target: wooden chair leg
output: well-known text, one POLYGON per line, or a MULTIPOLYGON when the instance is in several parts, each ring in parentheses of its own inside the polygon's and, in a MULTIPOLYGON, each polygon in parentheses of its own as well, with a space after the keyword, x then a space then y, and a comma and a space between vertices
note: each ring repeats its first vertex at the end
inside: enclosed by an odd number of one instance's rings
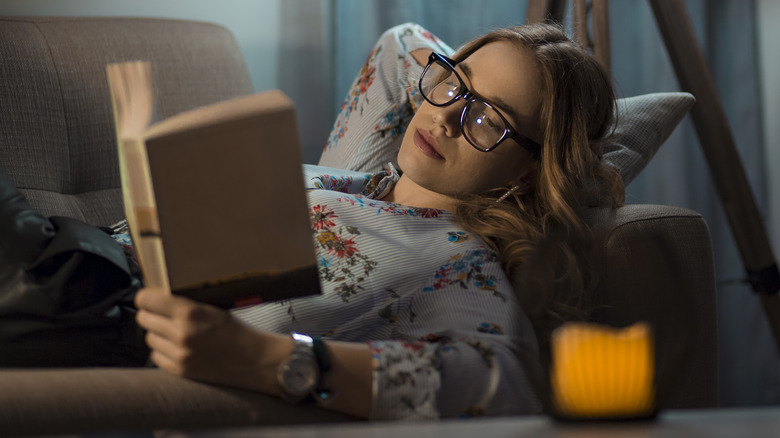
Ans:
POLYGON ((592 20, 592 28, 593 50, 595 57, 598 61, 608 72, 611 71, 611 55, 610 32, 609 15, 608 0, 592 0, 591 10, 592 20))
POLYGON ((589 39, 588 19, 587 0, 572 0, 572 20, 574 35, 574 39, 583 47, 588 48, 590 44, 589 39))
MULTIPOLYGON (((588 14, 587 0, 572 0, 572 11, 574 38, 579 44, 586 48, 591 49, 595 57, 609 72, 611 68, 611 55, 609 23, 608 0, 592 0, 591 5, 592 27, 592 42, 589 37, 588 14)), ((526 19, 528 23, 551 21, 562 23, 564 18, 567 4, 566 0, 530 0, 527 8, 526 19)))
POLYGON ((566 0, 529 0, 527 8, 526 19, 526 23, 531 23, 551 21, 562 23, 565 14, 566 4, 566 0))

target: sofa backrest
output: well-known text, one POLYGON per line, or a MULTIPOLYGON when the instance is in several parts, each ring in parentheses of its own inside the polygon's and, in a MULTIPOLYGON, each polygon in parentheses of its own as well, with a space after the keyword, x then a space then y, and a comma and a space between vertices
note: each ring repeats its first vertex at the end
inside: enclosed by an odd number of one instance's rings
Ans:
POLYGON ((151 61, 156 101, 156 119, 161 119, 195 107, 254 92, 244 59, 232 34, 225 28, 214 24, 179 20, 139 18, 27 17, 0 17, 0 163, 30 202, 45 215, 61 215, 74 217, 95 225, 108 225, 124 217, 121 200, 113 119, 105 69, 107 63, 136 60, 151 61))

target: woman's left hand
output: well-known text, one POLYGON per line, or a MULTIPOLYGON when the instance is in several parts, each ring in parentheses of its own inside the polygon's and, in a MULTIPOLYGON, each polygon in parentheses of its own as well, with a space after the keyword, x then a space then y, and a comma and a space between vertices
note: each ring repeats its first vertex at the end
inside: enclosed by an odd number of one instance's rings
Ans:
POLYGON ((159 367, 180 376, 206 382, 260 391, 273 395, 279 395, 281 390, 276 377, 279 363, 293 350, 292 340, 287 336, 257 331, 234 319, 227 311, 157 289, 141 289, 134 300, 139 311, 136 318, 139 325, 147 330, 146 341, 152 351, 151 360, 159 367))

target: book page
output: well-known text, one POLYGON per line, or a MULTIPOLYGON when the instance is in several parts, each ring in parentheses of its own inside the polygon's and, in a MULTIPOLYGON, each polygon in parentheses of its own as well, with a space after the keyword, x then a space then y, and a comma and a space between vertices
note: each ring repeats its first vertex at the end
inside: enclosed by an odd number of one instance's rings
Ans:
POLYGON ((115 119, 117 134, 118 156, 125 212, 138 261, 144 276, 145 285, 169 290, 168 277, 165 264, 156 206, 143 137, 151 119, 153 111, 153 93, 151 79, 151 69, 148 62, 132 62, 111 64, 107 66, 107 73, 115 119))

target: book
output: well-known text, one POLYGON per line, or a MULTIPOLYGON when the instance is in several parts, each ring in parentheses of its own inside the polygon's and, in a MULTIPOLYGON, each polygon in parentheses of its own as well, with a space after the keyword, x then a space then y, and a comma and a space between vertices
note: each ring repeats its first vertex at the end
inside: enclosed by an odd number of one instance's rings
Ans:
POLYGON ((131 238, 146 286, 159 288, 224 308, 230 308, 321 293, 301 167, 302 162, 293 102, 278 89, 228 100, 187 111, 155 123, 150 123, 155 109, 150 63, 139 61, 107 65, 107 73, 114 112, 123 199, 131 238))

